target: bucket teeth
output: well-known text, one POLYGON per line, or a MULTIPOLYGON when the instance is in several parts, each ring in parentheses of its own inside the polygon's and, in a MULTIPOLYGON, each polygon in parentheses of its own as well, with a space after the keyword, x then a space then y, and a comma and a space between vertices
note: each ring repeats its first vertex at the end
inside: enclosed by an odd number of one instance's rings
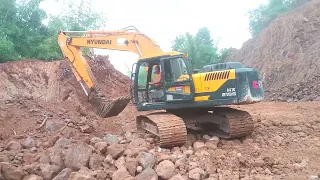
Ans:
POLYGON ((130 101, 130 97, 126 96, 122 96, 115 99, 113 100, 107 99, 104 97, 96 97, 91 101, 94 103, 97 110, 96 109, 96 114, 104 118, 107 117, 117 116, 120 112, 122 112, 129 102, 130 101))

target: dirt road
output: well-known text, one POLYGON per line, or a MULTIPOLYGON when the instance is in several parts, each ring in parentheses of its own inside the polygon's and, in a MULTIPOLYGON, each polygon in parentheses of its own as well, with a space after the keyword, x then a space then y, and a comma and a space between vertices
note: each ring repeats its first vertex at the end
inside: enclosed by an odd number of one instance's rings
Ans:
POLYGON ((239 147, 235 148, 231 145, 230 148, 241 153, 250 161, 260 158, 265 159, 272 162, 266 162, 262 167, 250 168, 243 168, 247 171, 253 173, 263 173, 268 174, 276 179, 282 178, 285 179, 307 179, 309 175, 317 175, 320 171, 320 159, 318 158, 320 154, 320 101, 318 102, 284 103, 278 102, 264 102, 259 104, 247 106, 241 109, 249 110, 255 118, 256 122, 256 128, 252 136, 244 141, 239 147))

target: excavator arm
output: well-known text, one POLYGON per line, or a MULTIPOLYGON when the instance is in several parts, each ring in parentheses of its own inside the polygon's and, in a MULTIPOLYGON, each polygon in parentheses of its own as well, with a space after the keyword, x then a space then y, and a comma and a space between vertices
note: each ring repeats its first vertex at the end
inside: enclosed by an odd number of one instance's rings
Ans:
POLYGON ((74 74, 83 89, 89 100, 94 105, 97 110, 97 114, 104 117, 116 116, 126 107, 130 100, 129 96, 119 98, 112 100, 108 99, 102 94, 93 74, 86 60, 83 56, 81 51, 81 47, 115 50, 133 52, 140 56, 147 56, 151 54, 157 54, 163 52, 157 43, 145 35, 136 30, 133 32, 125 29, 118 31, 60 31, 58 35, 58 42, 64 56, 69 63, 74 74), (76 36, 71 36, 76 34, 76 36))

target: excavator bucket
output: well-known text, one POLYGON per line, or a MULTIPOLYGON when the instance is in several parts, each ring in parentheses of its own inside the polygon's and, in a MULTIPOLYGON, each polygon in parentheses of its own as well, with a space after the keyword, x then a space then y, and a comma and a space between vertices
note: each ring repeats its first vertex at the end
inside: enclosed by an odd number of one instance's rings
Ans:
POLYGON ((99 116, 104 118, 109 117, 116 116, 124 110, 124 109, 130 101, 130 97, 128 96, 122 96, 112 100, 110 99, 105 98, 107 97, 95 96, 97 97, 93 97, 90 101, 93 105, 96 110, 96 114, 99 116))

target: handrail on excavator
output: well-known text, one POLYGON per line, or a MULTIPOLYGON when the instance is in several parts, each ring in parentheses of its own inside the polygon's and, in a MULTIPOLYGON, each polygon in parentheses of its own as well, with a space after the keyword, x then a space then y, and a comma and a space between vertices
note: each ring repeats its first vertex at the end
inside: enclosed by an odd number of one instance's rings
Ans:
POLYGON ((125 27, 120 30, 116 30, 110 31, 111 30, 106 31, 102 30, 95 30, 79 31, 60 31, 60 32, 72 34, 75 33, 79 33, 92 34, 90 35, 95 34, 108 34, 118 32, 122 32, 126 31, 133 30, 142 34, 135 26, 128 26, 126 27, 125 27))

